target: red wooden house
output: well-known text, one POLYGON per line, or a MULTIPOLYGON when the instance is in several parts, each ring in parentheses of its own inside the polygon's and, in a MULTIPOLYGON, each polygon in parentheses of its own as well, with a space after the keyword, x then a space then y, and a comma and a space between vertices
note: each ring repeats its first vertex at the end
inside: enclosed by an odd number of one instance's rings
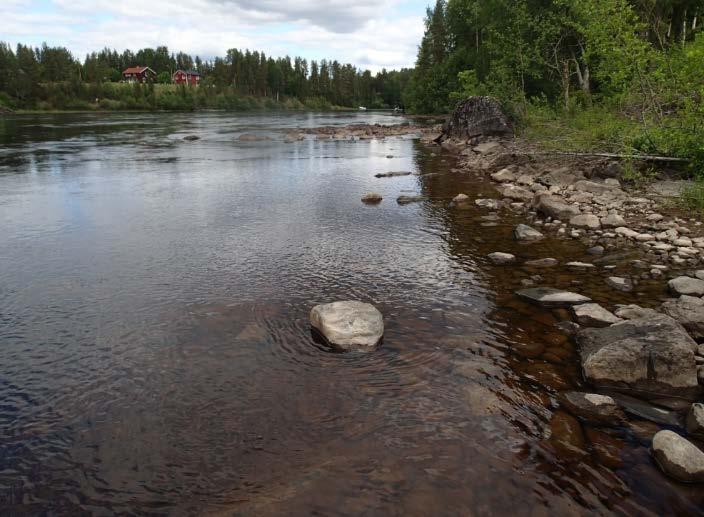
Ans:
POLYGON ((200 82, 200 75, 198 72, 190 70, 190 71, 177 70, 172 77, 173 83, 178 84, 186 84, 190 86, 197 86, 200 82))
POLYGON ((128 68, 122 72, 122 76, 123 82, 133 83, 137 82, 139 83, 152 82, 156 80, 156 74, 151 68, 143 66, 137 66, 128 68))

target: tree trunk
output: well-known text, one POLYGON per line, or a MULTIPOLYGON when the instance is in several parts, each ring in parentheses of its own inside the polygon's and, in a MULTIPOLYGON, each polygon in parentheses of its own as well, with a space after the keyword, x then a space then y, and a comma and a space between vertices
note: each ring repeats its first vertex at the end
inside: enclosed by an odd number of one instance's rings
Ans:
POLYGON ((570 91, 570 67, 569 60, 565 59, 562 62, 562 79, 563 89, 564 95, 565 111, 569 111, 570 91))
POLYGON ((686 7, 683 14, 682 25, 682 46, 684 47, 686 43, 687 33, 687 11, 686 7))

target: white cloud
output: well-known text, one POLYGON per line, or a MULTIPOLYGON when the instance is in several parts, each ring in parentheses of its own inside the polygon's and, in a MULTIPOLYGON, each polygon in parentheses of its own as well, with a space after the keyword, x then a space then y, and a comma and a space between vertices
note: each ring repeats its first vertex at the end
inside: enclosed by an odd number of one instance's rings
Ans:
POLYGON ((51 45, 66 46, 79 57, 107 46, 120 50, 167 45, 171 51, 182 51, 207 58, 224 54, 228 48, 247 48, 261 50, 272 56, 300 55, 309 59, 335 59, 375 71, 384 67, 389 69, 412 65, 423 28, 422 19, 425 4, 416 0, 404 6, 397 0, 302 0, 286 3, 269 0, 192 0, 176 2, 163 0, 53 0, 50 9, 37 10, 28 0, 0 0, 0 17, 3 21, 3 39, 9 38, 11 43, 24 42, 36 45, 46 40, 51 45), (407 10, 417 12, 417 16, 402 15, 407 10))

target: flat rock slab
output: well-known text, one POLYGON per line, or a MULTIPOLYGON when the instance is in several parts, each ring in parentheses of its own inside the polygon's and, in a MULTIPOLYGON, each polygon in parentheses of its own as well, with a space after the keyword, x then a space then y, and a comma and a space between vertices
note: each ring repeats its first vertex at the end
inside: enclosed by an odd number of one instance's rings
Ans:
POLYGON ((318 331, 331 345, 339 347, 345 350, 369 350, 377 346, 383 336, 384 330, 383 316, 380 311, 370 304, 357 301, 340 301, 313 307, 310 314, 310 320, 312 327, 318 331))
POLYGON ((666 474, 679 481, 686 482, 704 482, 704 453, 688 440, 669 430, 659 431, 654 437, 652 445, 652 455, 659 466, 666 474))
POLYGON ((604 327, 623 321, 622 319, 616 316, 598 304, 594 303, 587 303, 572 307, 577 322, 581 325, 589 327, 604 327))
POLYGON ((547 287, 541 287, 537 288, 532 288, 521 290, 515 293, 522 298, 545 307, 569 307, 580 304, 586 303, 592 301, 588 297, 575 293, 547 287))
POLYGON ((668 315, 659 314, 649 317, 630 320, 599 329, 583 329, 576 335, 584 375, 587 381, 599 388, 612 388, 617 390, 643 392, 650 395, 673 396, 692 398, 699 394, 696 365, 694 357, 697 345, 680 324, 668 315))

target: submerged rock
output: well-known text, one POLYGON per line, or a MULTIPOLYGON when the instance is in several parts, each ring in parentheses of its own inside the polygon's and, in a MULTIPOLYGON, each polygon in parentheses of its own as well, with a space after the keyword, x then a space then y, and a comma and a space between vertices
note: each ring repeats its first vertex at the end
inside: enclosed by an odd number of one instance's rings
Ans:
POLYGON ((403 205, 412 203, 419 202, 426 200, 426 197, 424 196, 419 195, 415 196, 410 196, 402 195, 397 198, 397 202, 399 205, 403 205))
POLYGON ((408 176, 412 175, 412 172, 406 171, 391 171, 393 172, 379 173, 374 176, 377 178, 382 178, 399 177, 408 176))
POLYGON ((596 267, 594 264, 576 261, 572 261, 574 262, 569 262, 565 265, 569 268, 579 270, 593 269, 596 267))
POLYGON ((617 290, 624 292, 631 292, 633 289, 633 284, 631 280, 627 278, 617 277, 608 277, 605 282, 611 287, 617 290))
POLYGON ((699 393, 695 357, 696 344, 681 325, 669 316, 659 314, 651 317, 624 321, 602 329, 583 329, 577 335, 583 372, 587 381, 600 388, 641 391, 654 395, 693 397, 699 393))
POLYGON ((672 410, 657 406, 646 401, 620 393, 613 393, 611 396, 626 413, 633 416, 659 424, 673 426, 681 426, 681 419, 677 412, 672 410))
POLYGON ((586 303, 592 301, 588 297, 575 293, 547 287, 540 287, 538 288, 531 288, 518 291, 515 293, 520 297, 545 307, 569 307, 574 305, 586 303))
POLYGON ((563 411, 556 411, 550 422, 550 436, 549 441, 555 447, 557 451, 568 456, 581 456, 586 454, 586 446, 584 434, 580 423, 571 415, 563 411))
POLYGON ((562 406, 572 414, 587 423, 598 425, 615 426, 624 423, 626 420, 625 415, 614 399, 609 396, 590 393, 571 392, 560 393, 558 398, 562 406))
POLYGON ((195 141, 200 139, 200 137, 196 135, 188 135, 184 137, 183 140, 188 141, 195 141))
POLYGON ((495 199, 476 199, 475 202, 476 205, 482 208, 486 208, 490 209, 495 210, 499 208, 499 202, 495 199))
POLYGON ((594 428, 589 427, 584 430, 592 450, 601 464, 609 468, 614 469, 622 468, 625 464, 621 456, 626 446, 625 442, 610 434, 594 428))
POLYGON ((616 316, 598 304, 594 303, 587 303, 573 307, 573 311, 577 322, 581 325, 591 327, 604 327, 623 321, 622 319, 616 316))
POLYGON ((488 255, 488 257, 494 264, 498 265, 502 265, 511 264, 515 262, 516 258, 513 254, 499 252, 495 252, 488 255))
POLYGON ((238 137, 239 142, 240 141, 245 142, 256 142, 267 141, 271 140, 271 138, 267 136, 256 135, 252 134, 243 134, 238 137))
POLYGON ((457 204, 461 204, 466 203, 470 200, 470 197, 465 194, 461 193, 459 194, 453 198, 453 202, 457 204))
POLYGON ((514 235, 517 240, 524 241, 533 241, 542 240, 545 236, 540 232, 531 227, 524 224, 518 224, 514 230, 514 235))
POLYGON ((384 331, 383 316, 373 305, 357 301, 340 301, 313 307, 310 314, 311 325, 331 344, 346 350, 368 349, 377 345, 383 336, 384 331))
POLYGON ((383 198, 380 194, 373 192, 369 193, 367 193, 362 196, 361 200, 363 203, 372 204, 380 203, 383 199, 383 198))
POLYGON ((559 264, 558 260, 554 258, 542 258, 544 259, 539 259, 527 261, 524 264, 525 266, 530 267, 540 268, 553 267, 559 264))
POLYGON ((652 445, 652 454, 656 462, 664 472, 678 481, 687 482, 704 482, 704 453, 689 441, 674 432, 667 430, 659 431, 654 437, 652 445))

